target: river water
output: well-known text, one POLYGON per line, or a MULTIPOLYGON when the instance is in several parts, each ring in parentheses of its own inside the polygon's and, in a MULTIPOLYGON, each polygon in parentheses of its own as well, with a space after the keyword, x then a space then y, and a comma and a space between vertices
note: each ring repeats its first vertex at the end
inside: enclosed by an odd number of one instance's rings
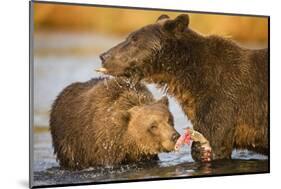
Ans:
MULTIPOLYGON (((189 177, 211 175, 223 175, 243 173, 268 172, 268 157, 245 150, 234 150, 232 154, 232 160, 212 162, 213 163, 197 163, 192 160, 190 152, 190 146, 186 145, 179 152, 163 153, 159 154, 160 160, 156 162, 125 165, 117 167, 97 167, 79 171, 69 171, 60 169, 53 152, 51 137, 48 128, 49 111, 52 103, 58 93, 66 86, 73 82, 80 81, 86 81, 94 77, 102 76, 94 71, 96 68, 100 67, 99 54, 122 40, 121 38, 90 33, 77 34, 73 33, 55 33, 47 34, 42 33, 34 36, 34 79, 33 83, 34 89, 34 103, 33 147, 33 186, 86 183, 97 183, 111 181, 120 181, 146 179, 189 177)), ((185 127, 193 127, 175 100, 169 97, 170 103, 169 107, 174 117, 176 130, 182 134, 185 127)), ((147 85, 157 99, 164 95, 153 85, 147 85)))

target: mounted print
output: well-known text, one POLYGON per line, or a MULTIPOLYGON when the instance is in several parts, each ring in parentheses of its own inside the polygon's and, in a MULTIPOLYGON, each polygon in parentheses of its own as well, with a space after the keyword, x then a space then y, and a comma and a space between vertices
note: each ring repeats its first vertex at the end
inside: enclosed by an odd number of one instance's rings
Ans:
POLYGON ((30 6, 30 187, 43 187, 157 180, 246 174, 269 173, 269 16, 245 15, 157 9, 31 1, 30 6))

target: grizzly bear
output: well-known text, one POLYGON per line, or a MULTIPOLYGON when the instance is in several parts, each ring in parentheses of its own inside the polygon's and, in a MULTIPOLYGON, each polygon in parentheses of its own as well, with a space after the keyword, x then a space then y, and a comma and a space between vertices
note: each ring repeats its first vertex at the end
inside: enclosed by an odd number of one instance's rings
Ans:
MULTIPOLYGON (((199 131, 209 140, 212 150, 209 160, 224 159, 231 159, 232 149, 246 149, 268 155, 268 120, 269 116, 268 107, 268 49, 248 49, 241 47, 231 40, 216 35, 204 36, 189 28, 189 15, 183 14, 171 20, 167 15, 161 15, 155 23, 148 25, 130 34, 125 41, 121 43, 100 55, 102 62, 102 72, 116 76, 124 76, 133 78, 137 81, 142 79, 155 84, 177 99, 186 115, 191 121, 195 130, 199 131)), ((204 150, 197 141, 192 143, 192 156, 195 161, 206 159, 204 150)))
POLYGON ((174 149, 175 143, 179 136, 178 132, 173 128, 173 118, 168 108, 168 100, 166 96, 157 101, 153 97, 150 91, 142 84, 138 84, 133 86, 128 82, 119 78, 112 79, 104 78, 99 78, 84 82, 80 82, 74 83, 67 87, 59 94, 52 107, 50 117, 50 128, 54 150, 61 167, 67 169, 81 169, 96 166, 111 166, 133 162, 153 160, 157 160, 157 154, 161 152, 168 152, 174 149))

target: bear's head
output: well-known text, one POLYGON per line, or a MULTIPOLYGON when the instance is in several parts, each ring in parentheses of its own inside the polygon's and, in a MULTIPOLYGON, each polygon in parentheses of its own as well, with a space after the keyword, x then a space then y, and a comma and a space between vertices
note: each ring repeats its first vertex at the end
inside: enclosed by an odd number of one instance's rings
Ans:
POLYGON ((124 41, 99 56, 102 61, 102 67, 96 71, 98 71, 115 76, 122 76, 131 77, 133 76, 140 79, 144 78, 144 76, 153 70, 155 72, 161 64, 154 64, 162 53, 167 53, 167 49, 174 50, 173 45, 176 40, 180 41, 183 33, 187 28, 189 23, 189 16, 185 14, 182 14, 172 20, 166 15, 162 15, 157 19, 156 23, 148 25, 130 34, 124 41))
POLYGON ((179 133, 175 130, 172 116, 168 108, 168 101, 167 97, 163 97, 163 98, 153 103, 148 105, 136 106, 128 110, 129 117, 126 119, 128 120, 127 133, 129 135, 128 140, 134 140, 132 141, 127 141, 133 143, 140 153, 149 154, 157 154, 160 152, 168 152, 174 150, 175 144, 179 137, 179 133))

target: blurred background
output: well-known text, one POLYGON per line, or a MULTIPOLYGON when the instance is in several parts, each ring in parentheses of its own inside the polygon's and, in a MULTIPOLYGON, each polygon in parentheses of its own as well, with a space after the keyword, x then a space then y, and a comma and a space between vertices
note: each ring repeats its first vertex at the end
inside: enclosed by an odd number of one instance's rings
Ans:
MULTIPOLYGON (((34 58, 35 86, 35 126, 48 126, 48 111, 53 100, 62 88, 74 81, 83 81, 99 75, 93 70, 100 65, 98 55, 120 42, 131 32, 143 26, 153 23, 162 14, 166 14, 173 18, 182 13, 176 12, 124 9, 117 8, 84 6, 40 3, 34 3, 34 58)), ((221 35, 232 38, 243 46, 254 48, 266 47, 268 40, 268 18, 243 16, 234 16, 222 15, 189 13, 190 17, 190 27, 198 32, 208 35, 213 34, 221 35)))
MULTIPOLYGON (((171 12, 147 10, 120 9, 116 8, 107 8, 84 6, 75 6, 52 4, 43 4, 37 3, 35 6, 35 13, 34 17, 35 25, 35 32, 46 31, 58 31, 95 32, 111 35, 122 36, 126 35, 142 26, 152 23, 162 14, 166 14, 173 18, 180 14, 180 12, 171 12)), ((193 14, 189 13, 191 20, 191 28, 192 28, 204 34, 213 34, 211 33, 226 35, 233 37, 233 39, 243 42, 254 43, 258 42, 263 43, 267 43, 267 34, 268 30, 267 22, 267 18, 243 16, 229 16, 205 14, 193 14)))
MULTIPOLYGON (((71 83, 79 81, 86 81, 93 77, 102 76, 94 71, 101 64, 98 55, 122 41, 131 32, 141 27, 155 22, 158 17, 162 14, 166 14, 173 18, 182 13, 179 12, 173 12, 146 10, 140 10, 113 8, 108 8, 86 6, 37 3, 34 4, 34 17, 33 48, 34 62, 33 67, 34 79, 33 83, 34 87, 34 123, 33 128, 34 144, 34 155, 33 170, 39 172, 44 171, 49 168, 59 166, 53 153, 51 138, 48 128, 49 113, 52 103, 61 90, 71 83)), ((268 22, 267 18, 257 17, 233 16, 189 13, 190 17, 190 28, 205 35, 216 34, 230 37, 241 45, 250 48, 258 48, 267 47, 268 43, 268 22)), ((190 154, 190 148, 182 148, 178 154, 172 153, 164 153, 160 154, 161 166, 169 166, 188 161, 189 162, 193 161, 190 154)), ((175 126, 178 132, 182 134, 186 126, 193 127, 190 123, 175 100, 169 97, 170 103, 170 109, 175 119, 175 126)), ((266 157, 250 152, 234 152, 232 157, 242 159, 266 159, 266 157)), ((38 184, 48 184, 58 182, 51 179, 47 180, 45 172, 36 177, 38 184)), ((147 85, 157 99, 164 95, 152 85, 147 85)), ((76 182, 80 181, 80 177, 71 177, 62 181, 64 183, 76 182)), ((190 174, 189 168, 186 172, 176 174, 190 174)), ((227 167, 224 171, 230 171, 227 167)), ((54 170, 54 174, 58 171, 54 170)))

